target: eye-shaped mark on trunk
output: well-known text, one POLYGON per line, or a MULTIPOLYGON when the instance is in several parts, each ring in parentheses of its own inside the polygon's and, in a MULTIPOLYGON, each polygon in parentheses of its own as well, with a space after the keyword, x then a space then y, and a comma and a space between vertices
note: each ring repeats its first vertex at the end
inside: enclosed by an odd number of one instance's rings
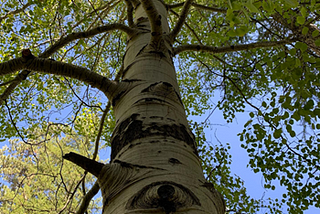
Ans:
POLYGON ((181 208, 187 208, 196 205, 201 206, 200 201, 191 190, 180 184, 175 183, 173 182, 164 181, 152 183, 146 186, 138 192, 135 195, 131 197, 126 206, 126 210, 145 209, 152 209, 156 214, 156 211, 163 212, 163 211, 167 214, 175 212, 181 208))

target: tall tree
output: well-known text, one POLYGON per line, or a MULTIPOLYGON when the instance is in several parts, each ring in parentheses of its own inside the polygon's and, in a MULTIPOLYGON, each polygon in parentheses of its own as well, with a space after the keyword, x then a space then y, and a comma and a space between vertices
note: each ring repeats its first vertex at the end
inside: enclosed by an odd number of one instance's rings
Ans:
POLYGON ((273 213, 282 213, 281 207, 285 202, 289 213, 300 213, 311 205, 320 207, 320 185, 319 162, 320 158, 319 133, 320 125, 317 121, 320 116, 319 91, 320 38, 319 33, 319 2, 290 0, 276 1, 254 1, 248 0, 224 1, 188 0, 184 1, 158 0, 81 1, 18 1, 12 0, 1 4, 0 101, 1 139, 10 139, 10 146, 1 150, 1 175, 8 185, 2 185, 0 203, 4 213, 93 213, 102 203, 102 212, 115 214, 132 213, 256 213, 264 208, 273 213), (237 112, 243 112, 246 107, 251 108, 250 118, 239 135, 250 158, 249 164, 255 172, 262 172, 265 179, 265 188, 275 189, 273 180, 278 180, 287 190, 282 199, 273 201, 256 200, 248 196, 241 180, 230 174, 230 157, 227 145, 208 145, 202 130, 210 124, 208 119, 200 123, 186 120, 189 115, 200 115, 218 108, 222 111, 227 122, 232 122, 237 112), (110 163, 106 164, 96 161, 105 146, 111 146, 110 163), (214 108, 209 98, 221 91, 221 99, 214 108), (104 201, 89 204, 100 188, 104 201), (68 160, 84 169, 77 168, 63 160, 68 160), (89 173, 97 178, 96 184, 89 173))

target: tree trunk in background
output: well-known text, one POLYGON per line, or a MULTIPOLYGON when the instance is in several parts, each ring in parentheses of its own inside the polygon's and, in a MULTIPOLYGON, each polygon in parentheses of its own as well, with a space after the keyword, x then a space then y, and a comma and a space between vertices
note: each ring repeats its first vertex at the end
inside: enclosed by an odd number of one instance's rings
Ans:
MULTIPOLYGON (((168 40, 161 44, 160 51, 155 51, 148 45, 151 37, 149 21, 141 4, 135 9, 135 24, 142 29, 147 29, 148 33, 139 34, 128 39, 127 51, 124 58, 123 85, 124 90, 114 93, 118 94, 112 99, 116 121, 116 126, 112 138, 111 164, 102 168, 98 178, 104 201, 104 214, 145 213, 178 213, 199 214, 203 213, 218 214, 223 214, 225 210, 223 198, 214 188, 212 184, 206 183, 198 156, 194 137, 189 128, 183 105, 180 98, 179 89, 171 54, 172 45, 168 40)), ((165 6, 159 1, 153 1, 161 16, 163 31, 168 34, 169 30, 165 6)))

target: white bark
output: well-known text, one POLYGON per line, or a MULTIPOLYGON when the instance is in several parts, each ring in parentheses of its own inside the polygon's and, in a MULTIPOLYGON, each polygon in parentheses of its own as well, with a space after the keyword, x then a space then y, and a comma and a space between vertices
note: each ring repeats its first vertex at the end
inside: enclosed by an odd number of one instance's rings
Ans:
MULTIPOLYGON (((99 180, 104 200, 104 214, 163 213, 185 213, 192 214, 211 213, 224 213, 225 207, 221 195, 210 185, 206 183, 197 154, 193 136, 188 126, 184 108, 181 102, 175 71, 172 60, 172 52, 171 45, 165 36, 169 34, 169 28, 166 19, 166 9, 160 1, 153 0, 153 4, 156 10, 161 16, 162 36, 149 33, 140 34, 129 39, 127 50, 124 60, 124 70, 123 79, 127 84, 127 89, 113 99, 115 117, 117 121, 116 127, 112 139, 112 165, 105 166, 100 173, 99 180), (152 45, 153 41, 162 46, 152 45), (157 36, 156 40, 151 38, 157 36)), ((145 13, 144 5, 139 5, 135 12, 135 23, 139 28, 152 29, 147 18, 149 14, 145 13)))

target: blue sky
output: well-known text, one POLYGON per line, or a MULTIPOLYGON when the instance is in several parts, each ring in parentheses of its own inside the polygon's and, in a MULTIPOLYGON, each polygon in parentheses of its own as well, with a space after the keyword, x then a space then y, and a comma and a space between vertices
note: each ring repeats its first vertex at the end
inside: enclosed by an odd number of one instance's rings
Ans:
MULTIPOLYGON (((249 160, 246 150, 240 147, 241 143, 237 134, 243 131, 243 125, 247 122, 249 117, 248 112, 241 113, 237 113, 235 120, 231 123, 226 123, 224 119, 221 111, 215 111, 210 118, 211 123, 216 124, 210 129, 205 130, 207 140, 212 142, 216 142, 215 138, 217 137, 221 143, 230 143, 231 147, 230 154, 231 152, 232 158, 231 171, 243 179, 248 192, 251 196, 257 199, 264 197, 265 199, 269 197, 272 198, 281 198, 283 193, 285 193, 285 188, 279 185, 279 182, 274 182, 276 189, 274 190, 269 189, 267 190, 263 188, 264 180, 261 173, 254 173, 253 170, 247 167, 249 160)), ((320 209, 318 208, 312 207, 303 213, 306 214, 315 214, 320 213, 320 209)), ((284 214, 287 213, 284 209, 284 214)))

